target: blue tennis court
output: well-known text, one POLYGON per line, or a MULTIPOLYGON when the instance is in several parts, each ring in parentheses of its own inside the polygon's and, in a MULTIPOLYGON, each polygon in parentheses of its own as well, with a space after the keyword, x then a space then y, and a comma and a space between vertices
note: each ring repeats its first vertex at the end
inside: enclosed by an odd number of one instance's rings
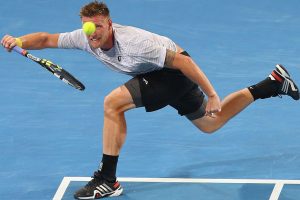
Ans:
MULTIPOLYGON (((267 100, 258 100, 217 132, 211 135, 203 134, 184 117, 179 116, 174 108, 168 107, 153 113, 146 113, 142 107, 126 112, 128 135, 119 159, 117 174, 124 189, 124 195, 113 199, 127 200, 140 199, 167 199, 244 200, 300 200, 300 142, 299 103, 286 96, 267 100)), ((86 90, 81 92, 66 85, 33 62, 15 53, 8 53, 2 48, 0 52, 0 110, 1 114, 0 121, 0 199, 9 200, 61 199, 66 200, 73 199, 73 192, 85 184, 98 166, 102 152, 103 99, 112 90, 131 78, 128 76, 115 73, 87 53, 75 50, 50 49, 30 51, 35 55, 49 59, 63 67, 74 75, 85 84, 86 90)), ((269 75, 277 62, 286 66, 296 82, 300 85, 300 25, 300 0, 254 0, 250 1, 192 0, 181 1, 177 0, 129 0, 117 1, 107 0, 107 4, 110 8, 113 22, 139 27, 171 38, 188 52, 208 76, 222 99, 230 93, 256 83, 269 75)), ((51 0, 33 1, 10 0, 1 2, 0 38, 7 34, 18 36, 33 32, 67 32, 81 27, 79 15, 80 7, 90 1, 65 1, 51 0)))

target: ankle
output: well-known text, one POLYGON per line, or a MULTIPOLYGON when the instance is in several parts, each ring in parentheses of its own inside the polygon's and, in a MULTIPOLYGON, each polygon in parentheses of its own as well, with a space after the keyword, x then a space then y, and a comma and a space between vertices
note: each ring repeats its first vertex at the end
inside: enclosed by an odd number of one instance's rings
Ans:
POLYGON ((98 172, 99 171, 100 173, 102 178, 110 182, 115 182, 116 180, 116 171, 117 167, 118 159, 119 156, 115 156, 103 154, 102 160, 99 166, 98 172))
POLYGON ((280 85, 280 82, 276 80, 273 80, 269 77, 264 80, 256 84, 249 87, 248 88, 249 91, 253 97, 254 101, 258 99, 263 99, 272 97, 277 95, 278 89, 280 85))

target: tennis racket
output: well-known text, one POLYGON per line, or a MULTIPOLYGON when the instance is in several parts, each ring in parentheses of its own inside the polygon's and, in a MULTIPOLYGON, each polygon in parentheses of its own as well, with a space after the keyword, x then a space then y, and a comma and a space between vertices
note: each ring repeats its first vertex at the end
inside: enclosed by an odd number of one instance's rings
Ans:
POLYGON ((39 64, 43 67, 49 71, 55 76, 64 82, 79 90, 84 90, 85 88, 85 86, 78 80, 68 72, 59 66, 46 59, 42 59, 35 56, 34 56, 27 51, 17 46, 16 46, 12 49, 16 52, 26 57, 39 64))

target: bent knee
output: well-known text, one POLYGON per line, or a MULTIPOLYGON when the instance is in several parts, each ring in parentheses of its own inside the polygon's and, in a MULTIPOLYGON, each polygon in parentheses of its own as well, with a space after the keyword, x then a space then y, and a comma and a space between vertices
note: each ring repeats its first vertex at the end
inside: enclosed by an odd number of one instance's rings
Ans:
POLYGON ((103 104, 104 108, 104 110, 113 109, 115 103, 114 102, 114 97, 113 97, 109 95, 108 95, 106 96, 105 96, 103 104))
POLYGON ((203 133, 212 134, 214 133, 221 128, 223 124, 219 123, 194 123, 198 129, 200 129, 203 133))
POLYGON ((197 128, 203 132, 208 134, 212 134, 214 133, 221 128, 224 124, 224 122, 217 117, 216 118, 212 118, 205 116, 205 117, 192 121, 192 122, 197 128))
POLYGON ((123 112, 134 107, 134 105, 131 97, 127 89, 121 86, 121 87, 118 88, 114 90, 104 98, 104 111, 107 112, 123 112))
POLYGON ((216 132, 219 128, 213 127, 200 127, 202 128, 198 127, 202 132, 208 134, 212 134, 216 132))
POLYGON ((104 100, 103 107, 104 105, 104 111, 117 111, 118 109, 122 104, 120 103, 118 99, 122 97, 118 96, 120 95, 116 95, 111 93, 105 97, 104 100))

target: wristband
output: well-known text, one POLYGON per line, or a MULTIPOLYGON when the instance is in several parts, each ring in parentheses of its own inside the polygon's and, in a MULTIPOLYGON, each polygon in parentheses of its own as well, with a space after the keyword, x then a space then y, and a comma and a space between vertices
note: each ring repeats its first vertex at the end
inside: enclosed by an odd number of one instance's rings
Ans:
POLYGON ((15 38, 16 45, 22 48, 22 40, 19 38, 15 38))

